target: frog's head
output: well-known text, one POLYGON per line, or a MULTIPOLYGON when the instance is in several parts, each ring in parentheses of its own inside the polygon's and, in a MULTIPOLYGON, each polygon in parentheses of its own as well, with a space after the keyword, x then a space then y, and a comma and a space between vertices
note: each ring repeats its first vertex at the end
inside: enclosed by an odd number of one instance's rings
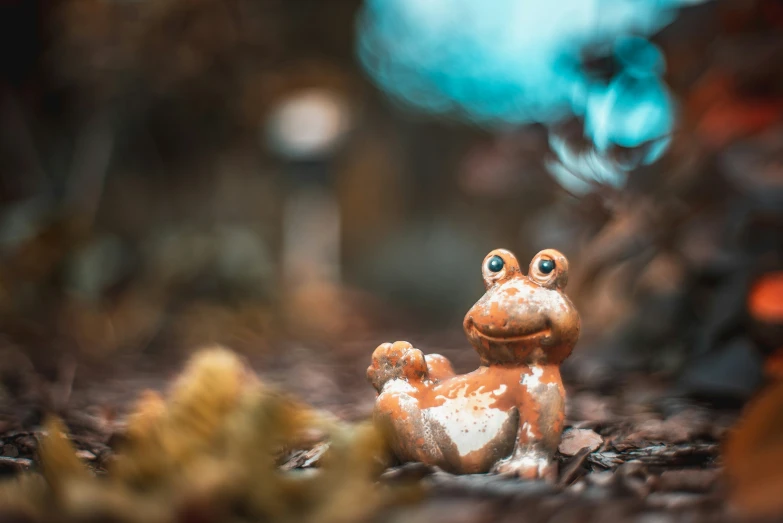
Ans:
POLYGON ((568 279, 568 262, 564 255, 553 249, 543 250, 534 257, 530 264, 528 274, 524 275, 515 256, 506 249, 495 249, 485 257, 482 267, 482 272, 487 291, 466 314, 463 325, 468 338, 479 354, 484 364, 509 364, 560 363, 570 354, 578 338, 580 327, 580 318, 572 303, 563 292, 568 279))

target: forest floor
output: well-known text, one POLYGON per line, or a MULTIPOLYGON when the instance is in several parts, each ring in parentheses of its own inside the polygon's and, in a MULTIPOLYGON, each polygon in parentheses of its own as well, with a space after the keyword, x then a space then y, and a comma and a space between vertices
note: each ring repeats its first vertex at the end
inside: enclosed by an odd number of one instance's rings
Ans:
MULTIPOLYGON (((577 382, 568 382, 567 428, 558 453, 559 473, 556 483, 510 479, 489 475, 456 476, 415 463, 389 468, 380 479, 390 484, 415 477, 425 488, 425 499, 415 505, 385 509, 374 518, 378 521, 467 522, 502 521, 637 521, 641 522, 696 521, 736 521, 727 505, 719 455, 720 443, 737 418, 737 409, 720 410, 670 396, 666 385, 649 377, 634 375, 615 379, 612 385, 598 390, 577 382)), ((122 431, 124 417, 136 397, 145 389, 165 390, 182 362, 145 357, 114 364, 111 372, 97 372, 77 367, 70 382, 52 385, 48 396, 60 398, 59 414, 64 418, 78 455, 100 474, 114 452, 115 433, 122 431)), ((263 380, 276 384, 297 397, 346 421, 356 421, 368 418, 376 395, 363 376, 371 353, 378 340, 358 340, 327 350, 313 344, 291 343, 271 356, 247 358, 263 380)), ((37 450, 42 414, 41 395, 30 394, 0 401, 0 474, 7 476, 38 467, 37 450)), ((415 341, 427 352, 439 352, 451 358, 459 372, 470 370, 477 357, 458 336, 432 334, 415 341)), ((291 453, 282 460, 285 469, 318 467, 326 443, 291 453)))

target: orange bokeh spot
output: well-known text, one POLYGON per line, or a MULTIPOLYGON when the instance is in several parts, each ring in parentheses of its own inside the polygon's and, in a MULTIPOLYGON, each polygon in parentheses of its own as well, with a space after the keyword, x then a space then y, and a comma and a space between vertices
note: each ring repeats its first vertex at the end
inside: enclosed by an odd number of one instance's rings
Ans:
POLYGON ((783 271, 778 271, 765 274, 754 283, 748 296, 748 309, 753 318, 759 321, 774 323, 783 323, 783 271))

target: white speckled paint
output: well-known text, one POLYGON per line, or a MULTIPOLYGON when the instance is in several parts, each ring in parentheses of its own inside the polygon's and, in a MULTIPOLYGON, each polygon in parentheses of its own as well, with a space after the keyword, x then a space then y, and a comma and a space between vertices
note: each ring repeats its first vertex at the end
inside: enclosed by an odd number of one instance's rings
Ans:
POLYGON ((531 441, 535 439, 535 434, 533 433, 531 424, 529 422, 525 422, 522 426, 522 429, 531 441))
POLYGON ((523 468, 528 469, 536 469, 540 476, 546 468, 550 463, 548 459, 537 454, 531 454, 529 455, 525 455, 519 458, 519 463, 523 468))
POLYGON ((508 413, 495 408, 488 407, 496 401, 496 396, 502 394, 506 389, 505 384, 493 391, 482 391, 483 387, 467 396, 467 384, 464 388, 458 389, 453 397, 439 396, 435 399, 442 399, 446 400, 443 405, 422 410, 426 419, 435 421, 442 426, 462 457, 474 451, 482 449, 498 435, 508 417, 508 413))
POLYGON ((392 393, 415 393, 417 389, 411 385, 404 379, 393 379, 386 382, 383 387, 382 391, 392 393))
POLYGON ((543 374, 543 368, 539 366, 530 366, 531 372, 530 374, 524 374, 520 383, 524 386, 529 390, 536 387, 540 384, 540 378, 543 374))
POLYGON ((488 292, 482 299, 489 310, 494 303, 503 310, 511 310, 516 303, 524 302, 526 310, 533 312, 545 311, 561 309, 567 305, 562 293, 553 290, 549 290, 536 286, 531 286, 530 282, 525 279, 515 279, 501 284, 502 291, 488 292), (510 292, 513 288, 517 292, 510 292))

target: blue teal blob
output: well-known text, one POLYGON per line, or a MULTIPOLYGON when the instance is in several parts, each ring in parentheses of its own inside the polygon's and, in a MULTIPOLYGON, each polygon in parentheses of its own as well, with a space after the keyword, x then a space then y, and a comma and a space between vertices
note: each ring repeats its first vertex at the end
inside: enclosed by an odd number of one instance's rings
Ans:
POLYGON ((678 8, 692 0, 366 0, 357 20, 357 54, 363 67, 382 90, 401 103, 432 114, 456 116, 487 127, 539 123, 550 125, 574 116, 585 119, 585 136, 593 141, 599 152, 606 152, 614 146, 631 147, 647 146, 640 163, 654 162, 664 152, 675 123, 675 104, 662 79, 666 64, 661 51, 646 38, 673 21, 678 8), (615 75, 599 83, 581 63, 586 49, 603 49, 616 60, 615 75))
POLYGON ((617 38, 614 47, 614 55, 625 73, 638 77, 661 76, 665 71, 665 60, 660 50, 648 40, 637 36, 622 36, 617 38))

